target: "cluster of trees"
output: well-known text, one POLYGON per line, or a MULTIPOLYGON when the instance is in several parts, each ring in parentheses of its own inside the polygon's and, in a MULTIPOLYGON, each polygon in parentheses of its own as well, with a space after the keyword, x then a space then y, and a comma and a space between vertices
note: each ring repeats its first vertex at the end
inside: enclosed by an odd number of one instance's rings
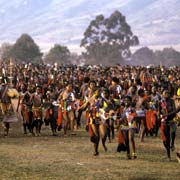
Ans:
MULTIPOLYGON (((139 44, 138 37, 133 35, 131 28, 126 21, 125 17, 118 11, 116 11, 109 16, 111 17, 106 18, 102 15, 98 15, 95 19, 91 21, 84 33, 84 36, 81 42, 80 46, 85 48, 86 51, 79 57, 76 55, 71 53, 67 47, 59 45, 55 45, 44 57, 44 62, 53 64, 54 62, 63 63, 72 63, 74 57, 78 63, 82 60, 79 59, 85 59, 87 64, 101 64, 106 65, 111 63, 112 64, 123 63, 125 58, 131 55, 130 46, 139 44)), ((12 57, 17 62, 29 62, 38 63, 42 62, 43 55, 40 51, 38 46, 28 34, 24 34, 19 37, 14 45, 8 44, 9 43, 4 43, 1 48, 2 54, 1 59, 4 61, 12 57)))
POLYGON ((90 63, 94 63, 96 64, 98 62, 104 65, 121 63, 122 64, 124 63, 124 59, 130 56, 131 54, 130 50, 130 46, 138 45, 139 41, 137 36, 133 35, 131 28, 126 21, 125 16, 124 16, 118 11, 116 11, 112 14, 111 14, 109 18, 106 18, 102 15, 97 16, 96 19, 91 21, 89 25, 84 34, 84 37, 81 42, 81 46, 85 48, 86 52, 82 55, 84 55, 85 59, 88 59, 90 63))
POLYGON ((11 58, 12 58, 17 62, 25 62, 30 63, 28 62, 38 63, 42 63, 42 56, 43 54, 41 53, 39 48, 31 37, 27 34, 23 34, 16 40, 15 44, 11 45, 13 44, 6 43, 2 44, 1 49, 2 53, 1 56, 1 60, 3 61, 7 61, 11 58))
POLYGON ((168 64, 166 65, 172 64, 172 61, 174 58, 173 64, 180 64, 179 59, 180 53, 170 48, 162 51, 158 51, 154 52, 148 48, 142 48, 131 55, 130 47, 134 46, 139 44, 139 40, 137 36, 133 35, 130 25, 126 22, 126 18, 118 11, 114 11, 107 19, 102 15, 98 15, 95 19, 91 21, 84 33, 84 37, 81 41, 80 47, 84 47, 85 51, 79 57, 76 53, 71 53, 69 49, 65 46, 57 44, 52 47, 47 54, 43 56, 43 53, 40 52, 40 48, 28 34, 23 34, 16 40, 15 44, 3 43, 0 49, 1 56, 1 60, 5 61, 10 59, 11 56, 16 62, 35 63, 43 63, 43 62, 51 64, 57 63, 61 64, 74 63, 79 64, 83 61, 87 64, 98 64, 107 65, 122 64, 143 65, 152 64, 157 65, 161 62, 168 64), (126 61, 126 59, 130 59, 130 57, 132 61, 126 61))
POLYGON ((150 49, 147 47, 143 47, 135 52, 131 57, 131 61, 129 61, 129 64, 134 65, 141 65, 146 66, 151 64, 152 65, 157 66, 161 64, 166 65, 164 66, 180 65, 180 52, 179 52, 172 48, 164 48, 161 52, 160 50, 154 51, 150 49))

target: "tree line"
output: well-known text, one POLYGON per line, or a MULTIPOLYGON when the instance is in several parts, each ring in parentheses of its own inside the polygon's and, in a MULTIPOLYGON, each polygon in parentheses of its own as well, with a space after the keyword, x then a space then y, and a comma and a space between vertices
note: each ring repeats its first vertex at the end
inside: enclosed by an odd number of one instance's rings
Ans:
MULTIPOLYGON (((154 54, 151 50, 147 48, 143 48, 139 50, 133 54, 131 52, 130 47, 134 46, 139 45, 139 40, 137 36, 133 34, 130 25, 126 22, 126 18, 120 11, 115 11, 107 18, 102 15, 96 16, 89 24, 84 33, 84 35, 80 43, 80 47, 82 47, 86 50, 80 55, 75 54, 77 53, 71 53, 68 47, 59 44, 55 44, 49 51, 45 56, 41 51, 39 47, 34 41, 31 36, 27 34, 23 34, 18 38, 14 44, 7 43, 3 43, 0 49, 1 55, 1 60, 6 61, 12 58, 18 63, 24 62, 25 63, 44 63, 55 64, 53 63, 64 64, 73 63, 78 64, 82 63, 89 64, 113 65, 118 64, 125 65, 130 63, 134 65, 145 65, 153 62, 154 65, 159 64, 160 58, 162 62, 169 64, 168 59, 172 60, 172 57, 178 59, 180 55, 177 51, 171 51, 166 49, 165 51, 159 51, 154 54), (127 59, 131 59, 131 61, 127 61, 127 59)), ((180 60, 176 60, 176 64, 180 64, 180 60)))

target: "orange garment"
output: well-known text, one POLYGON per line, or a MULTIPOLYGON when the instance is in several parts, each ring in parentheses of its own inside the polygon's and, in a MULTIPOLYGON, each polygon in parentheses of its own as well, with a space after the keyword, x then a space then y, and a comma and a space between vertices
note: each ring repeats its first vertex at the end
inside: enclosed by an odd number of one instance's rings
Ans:
POLYGON ((63 115, 61 107, 60 109, 59 107, 58 112, 57 124, 58 126, 62 125, 62 115, 63 115))
POLYGON ((21 104, 21 110, 24 121, 29 124, 29 113, 25 104, 21 104))
POLYGON ((52 80, 51 79, 49 76, 48 80, 47 85, 50 85, 52 80))
POLYGON ((37 107, 33 106, 32 109, 33 114, 33 118, 36 119, 40 118, 41 120, 42 116, 42 108, 41 107, 37 107))
POLYGON ((164 122, 163 124, 161 121, 160 131, 161 129, 161 135, 163 142, 167 140, 167 139, 164 132, 165 128, 164 122))
POLYGON ((147 95, 144 95, 143 99, 145 100, 149 97, 147 95))
POLYGON ((86 113, 86 125, 90 124, 89 123, 89 116, 90 114, 87 110, 86 113))
POLYGON ((26 123, 29 124, 29 113, 26 108, 23 112, 23 117, 26 123))
POLYGON ((157 111, 155 110, 150 110, 146 111, 146 122, 148 130, 150 130, 154 128, 156 121, 156 117, 157 111))

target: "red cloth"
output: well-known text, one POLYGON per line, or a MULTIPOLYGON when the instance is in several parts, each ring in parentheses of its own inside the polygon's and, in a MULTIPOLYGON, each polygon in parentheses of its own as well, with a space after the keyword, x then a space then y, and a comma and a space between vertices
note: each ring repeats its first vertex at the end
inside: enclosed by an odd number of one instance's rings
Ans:
POLYGON ((88 111, 86 111, 86 125, 90 124, 89 123, 89 115, 90 115, 88 111))
POLYGON ((58 126, 62 125, 62 116, 63 114, 61 108, 60 109, 59 107, 58 112, 57 124, 58 126))
POLYGON ((119 128, 118 135, 118 144, 124 144, 125 142, 122 132, 121 128, 119 128))
POLYGON ((166 141, 167 138, 166 137, 164 131, 165 127, 164 123, 161 123, 160 129, 161 131, 161 135, 163 142, 166 141))
POLYGON ((154 128, 156 121, 156 116, 157 112, 154 110, 150 110, 146 111, 146 122, 148 130, 150 130, 154 128))

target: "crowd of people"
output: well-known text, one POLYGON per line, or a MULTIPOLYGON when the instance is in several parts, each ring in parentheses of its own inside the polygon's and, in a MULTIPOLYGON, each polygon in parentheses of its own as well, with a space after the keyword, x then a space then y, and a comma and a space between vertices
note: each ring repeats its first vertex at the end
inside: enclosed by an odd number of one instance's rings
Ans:
MULTIPOLYGON (((98 65, 85 65, 81 66, 73 65, 56 65, 14 64, 13 69, 10 75, 8 64, 2 64, 0 73, 1 79, 0 95, 2 116, 6 116, 10 109, 12 96, 8 95, 8 89, 15 89, 19 92, 17 109, 15 111, 21 114, 23 123, 24 132, 25 134, 29 131, 32 135, 36 136, 40 135, 43 123, 51 126, 52 134, 56 136, 58 130, 62 130, 65 136, 77 134, 76 129, 85 125, 85 129, 89 132, 90 140, 94 146, 94 156, 99 155, 98 147, 101 139, 105 151, 107 151, 106 140, 110 142, 115 138, 115 129, 117 129, 118 139, 118 143, 117 152, 126 151, 128 160, 137 158, 135 140, 135 135, 139 133, 140 141, 143 142, 146 135, 157 136, 160 128, 163 143, 167 153, 168 160, 171 161, 171 150, 175 151, 175 145, 176 129, 179 122, 180 100, 180 67, 177 66, 169 68, 161 66, 157 67, 125 66, 118 65, 106 67, 98 65), (85 120, 84 118, 81 114, 85 114, 85 120), (8 79, 11 75, 11 81, 8 79)), ((5 135, 8 135, 9 124, 8 120, 3 120, 5 127, 5 135)))

